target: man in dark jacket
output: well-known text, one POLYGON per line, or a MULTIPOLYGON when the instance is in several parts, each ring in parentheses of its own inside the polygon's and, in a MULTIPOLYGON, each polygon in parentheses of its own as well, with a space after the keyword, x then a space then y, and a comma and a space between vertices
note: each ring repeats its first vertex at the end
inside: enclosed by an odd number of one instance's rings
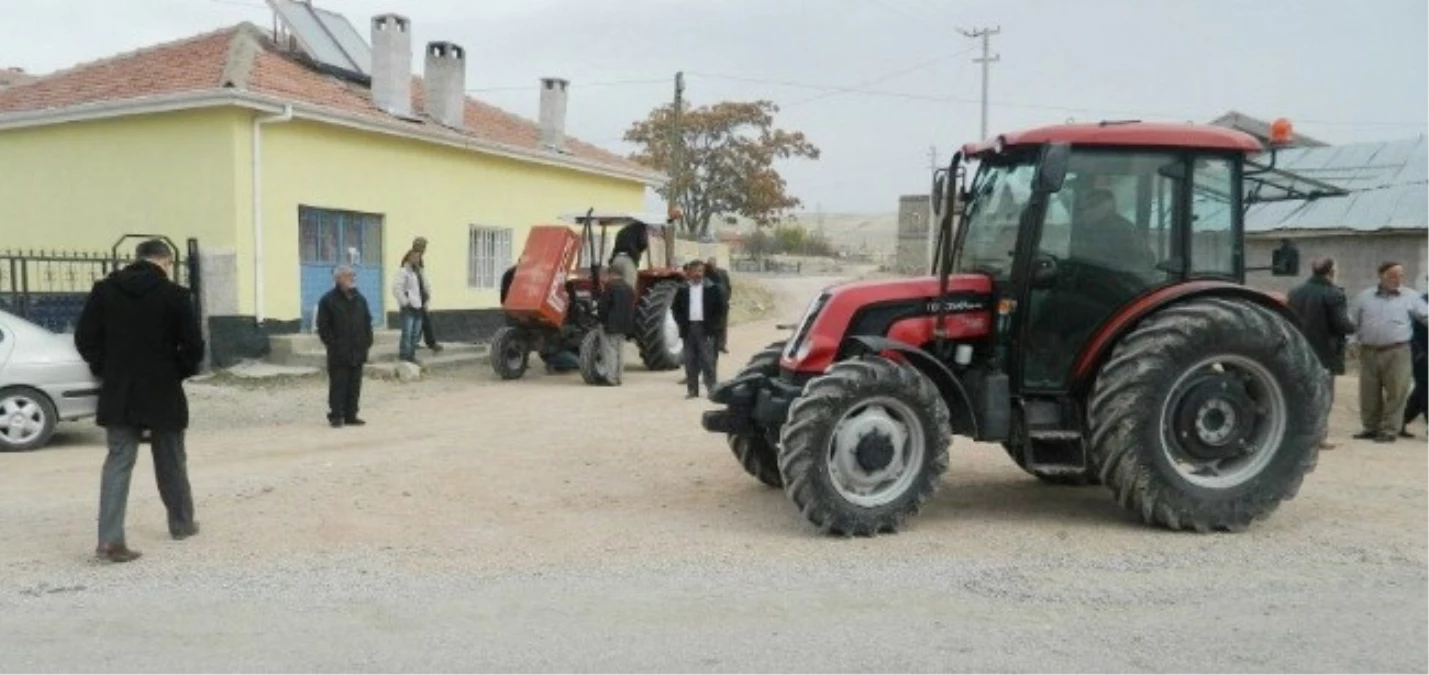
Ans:
POLYGON ((335 287, 321 298, 316 321, 319 336, 326 349, 329 386, 329 408, 328 419, 333 429, 348 425, 359 426, 366 423, 358 417, 363 369, 373 342, 372 318, 366 298, 357 290, 354 269, 343 264, 334 271, 335 287))
MULTIPOLYGON (((1303 332, 1322 364, 1329 372, 1329 383, 1332 400, 1334 391, 1334 377, 1345 373, 1344 353, 1347 337, 1355 332, 1355 327, 1348 317, 1346 297, 1343 290, 1334 283, 1337 270, 1333 259, 1325 258, 1312 263, 1312 276, 1303 284, 1291 290, 1288 296, 1289 305, 1297 315, 1303 332)), ((1333 444, 1327 442, 1320 447, 1325 449, 1334 448, 1333 444)))
POLYGON ((722 322, 719 328, 718 336, 715 347, 718 353, 727 355, 727 325, 730 307, 732 300, 732 286, 729 274, 725 269, 718 267, 716 256, 710 256, 706 262, 705 276, 714 284, 720 287, 724 304, 722 315, 722 322))
POLYGON ((634 329, 635 298, 633 289, 627 284, 618 271, 607 267, 605 274, 605 284, 597 304, 597 311, 602 327, 602 346, 605 350, 605 361, 611 364, 610 385, 620 386, 623 372, 623 357, 626 338, 634 329))
MULTIPOLYGON (((1429 334, 1424 323, 1416 321, 1411 323, 1412 331, 1411 346, 1414 386, 1407 403, 1402 427, 1399 433, 1401 437, 1412 438, 1413 434, 1408 431, 1408 425, 1422 414, 1429 418, 1429 390, 1425 390, 1429 379, 1429 334)), ((1429 292, 1420 296, 1424 301, 1429 302, 1429 292)))
POLYGON ((714 346, 724 319, 723 313, 726 305, 721 288, 705 279, 703 261, 695 260, 685 266, 687 282, 679 288, 672 302, 671 309, 684 345, 687 399, 698 398, 699 379, 702 374, 707 391, 716 387, 717 356, 714 346))
POLYGON ((175 256, 167 244, 159 240, 147 240, 136 248, 137 261, 95 283, 77 322, 74 339, 77 350, 102 383, 95 422, 106 430, 108 453, 103 466, 96 556, 112 562, 129 562, 142 554, 127 547, 124 528, 128 494, 141 436, 148 432, 158 488, 167 512, 171 537, 181 540, 198 533, 186 467, 185 432, 190 418, 182 381, 197 374, 204 358, 204 341, 190 292, 170 280, 175 256))

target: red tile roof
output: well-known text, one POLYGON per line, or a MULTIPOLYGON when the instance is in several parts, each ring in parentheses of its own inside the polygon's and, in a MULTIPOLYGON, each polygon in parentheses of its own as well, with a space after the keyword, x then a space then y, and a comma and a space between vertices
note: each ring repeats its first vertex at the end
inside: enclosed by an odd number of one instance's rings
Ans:
MULTIPOLYGON (((512 146, 531 152, 542 153, 558 161, 562 156, 540 145, 538 124, 467 96, 464 129, 458 132, 433 122, 421 113, 424 95, 422 77, 413 77, 413 115, 422 122, 400 121, 373 105, 369 88, 316 70, 301 57, 280 49, 266 32, 248 22, 231 27, 82 64, 0 90, 0 120, 12 113, 59 110, 85 104, 124 101, 184 93, 234 91, 255 94, 363 118, 408 132, 425 131, 434 138, 451 138, 456 134, 477 140, 512 146)), ((568 156, 625 173, 654 174, 650 170, 626 158, 567 136, 564 147, 568 156)))

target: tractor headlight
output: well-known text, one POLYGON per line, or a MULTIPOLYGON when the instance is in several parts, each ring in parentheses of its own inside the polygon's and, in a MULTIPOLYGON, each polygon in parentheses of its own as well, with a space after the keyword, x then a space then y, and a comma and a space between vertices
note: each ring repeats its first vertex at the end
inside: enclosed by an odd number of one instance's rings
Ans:
POLYGON ((827 303, 830 297, 829 292, 823 292, 810 303, 796 328, 793 336, 787 345, 783 357, 797 361, 801 360, 807 356, 812 346, 810 339, 812 326, 819 313, 827 303))

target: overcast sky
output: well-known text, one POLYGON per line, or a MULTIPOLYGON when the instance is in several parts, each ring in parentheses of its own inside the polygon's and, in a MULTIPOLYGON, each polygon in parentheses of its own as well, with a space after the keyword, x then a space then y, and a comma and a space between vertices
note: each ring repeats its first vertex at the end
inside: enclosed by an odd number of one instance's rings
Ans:
MULTIPOLYGON (((779 125, 805 131, 823 151, 823 159, 780 166, 793 191, 813 211, 895 211, 899 194, 927 189, 930 145, 945 159, 955 147, 979 135, 980 67, 971 62, 979 45, 958 30, 1001 26, 991 45, 1001 60, 991 66, 989 131, 1068 120, 1157 119, 1207 121, 1231 108, 1266 119, 1286 115, 1301 132, 1334 143, 1398 139, 1427 133, 1429 77, 1425 0, 839 0, 317 0, 317 6, 344 13, 365 37, 371 15, 392 10, 413 20, 416 69, 421 68, 420 45, 430 40, 454 41, 468 48, 468 86, 478 98, 531 118, 537 114, 539 76, 555 75, 571 79, 567 133, 624 153, 632 150, 619 140, 628 124, 672 96, 674 72, 686 71, 686 96, 695 104, 764 98, 780 103, 779 125)), ((261 0, 0 0, 0 64, 39 73, 248 20, 267 28, 272 16, 261 0)))

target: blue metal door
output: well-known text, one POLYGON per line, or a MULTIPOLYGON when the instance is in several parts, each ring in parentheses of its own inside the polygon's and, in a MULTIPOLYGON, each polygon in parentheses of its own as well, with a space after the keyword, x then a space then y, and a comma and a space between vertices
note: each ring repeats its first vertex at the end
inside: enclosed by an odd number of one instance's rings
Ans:
POLYGON ((382 219, 381 215, 299 206, 301 321, 304 332, 314 330, 317 302, 334 286, 332 273, 335 266, 345 263, 351 265, 356 271, 358 289, 366 298, 373 317, 374 326, 385 326, 382 263, 382 219))

